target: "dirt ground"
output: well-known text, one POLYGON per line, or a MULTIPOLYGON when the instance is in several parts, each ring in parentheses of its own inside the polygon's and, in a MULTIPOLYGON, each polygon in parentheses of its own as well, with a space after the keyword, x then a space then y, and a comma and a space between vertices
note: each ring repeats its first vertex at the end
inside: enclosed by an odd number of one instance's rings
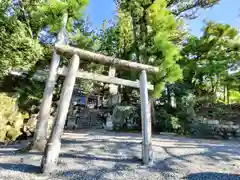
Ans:
POLYGON ((62 149, 57 172, 48 177, 44 176, 39 173, 39 167, 42 155, 41 153, 33 151, 23 154, 17 154, 13 152, 23 144, 5 146, 0 148, 0 180, 4 179, 21 180, 42 180, 46 179, 51 180, 79 180, 93 180, 104 179, 108 180, 112 179, 121 180, 163 180, 175 179, 198 180, 240 180, 240 143, 236 141, 222 141, 206 140, 177 137, 163 136, 159 135, 152 138, 154 155, 154 162, 148 167, 142 165, 140 160, 141 156, 141 134, 121 133, 98 131, 86 131, 82 132, 65 132, 62 141, 62 149))

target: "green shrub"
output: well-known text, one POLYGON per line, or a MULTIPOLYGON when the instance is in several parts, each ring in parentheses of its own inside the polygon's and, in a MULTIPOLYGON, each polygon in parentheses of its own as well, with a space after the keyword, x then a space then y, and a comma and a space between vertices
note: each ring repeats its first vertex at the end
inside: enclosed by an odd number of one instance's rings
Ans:
POLYGON ((5 140, 11 141, 15 141, 17 137, 21 135, 21 128, 23 127, 24 119, 24 115, 20 112, 18 110, 16 104, 16 98, 9 97, 8 95, 4 93, 0 93, 0 142, 1 142, 5 140))
POLYGON ((181 134, 188 134, 189 132, 189 126, 196 115, 195 114, 194 105, 195 107, 195 99, 196 99, 194 95, 190 93, 187 94, 177 98, 177 106, 178 107, 174 108, 168 104, 167 103, 163 105, 156 105, 155 107, 155 111, 156 119, 157 123, 153 126, 154 131, 159 132, 175 132, 181 134))
POLYGON ((164 107, 158 106, 160 107, 156 107, 156 112, 155 110, 156 118, 156 123, 154 127, 153 126, 154 131, 159 132, 163 132, 161 131, 168 132, 172 130, 170 119, 171 116, 164 107))
POLYGON ((181 128, 181 124, 180 123, 179 118, 173 116, 172 115, 170 119, 171 121, 172 129, 176 131, 181 128))

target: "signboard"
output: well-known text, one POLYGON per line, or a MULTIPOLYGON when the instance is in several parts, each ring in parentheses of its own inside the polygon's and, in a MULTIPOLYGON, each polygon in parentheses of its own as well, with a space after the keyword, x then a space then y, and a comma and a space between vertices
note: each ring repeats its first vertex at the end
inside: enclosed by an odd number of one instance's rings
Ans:
POLYGON ((79 101, 78 100, 79 104, 84 105, 85 105, 86 101, 86 97, 84 96, 80 96, 79 101))

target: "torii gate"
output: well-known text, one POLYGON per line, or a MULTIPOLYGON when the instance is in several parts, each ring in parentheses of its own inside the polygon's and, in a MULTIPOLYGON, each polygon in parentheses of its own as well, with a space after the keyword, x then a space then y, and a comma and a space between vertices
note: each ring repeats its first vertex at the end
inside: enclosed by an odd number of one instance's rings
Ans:
MULTIPOLYGON (((153 73, 157 73, 159 70, 155 67, 147 65, 111 57, 91 52, 66 45, 62 45, 62 41, 59 41, 55 46, 49 73, 43 97, 43 99, 40 111, 40 122, 43 118, 48 119, 48 114, 50 111, 54 85, 57 75, 61 75, 66 77, 61 91, 60 102, 52 131, 47 143, 41 165, 42 173, 48 173, 53 171, 57 164, 61 145, 61 136, 63 132, 64 126, 68 111, 76 78, 79 78, 98 81, 111 84, 128 86, 140 89, 141 107, 142 131, 143 140, 142 145, 142 160, 147 166, 152 158, 151 135, 151 116, 148 99, 148 89, 153 91, 153 85, 148 85, 147 78, 147 72, 153 73), (80 60, 89 61, 106 65, 127 69, 140 71, 140 81, 132 81, 115 77, 81 71, 78 70, 80 62, 80 60), (72 57, 67 68, 58 68, 60 59, 59 55, 63 55, 72 57)), ((58 39, 63 39, 63 33, 59 33, 58 39)))
POLYGON ((147 72, 156 73, 158 72, 158 68, 151 66, 138 63, 115 58, 99 54, 76 48, 69 46, 56 44, 55 49, 57 53, 63 55, 72 56, 68 68, 59 68, 57 72, 58 75, 62 75, 66 77, 62 88, 58 110, 53 128, 45 150, 45 153, 42 162, 42 168, 43 172, 50 171, 56 165, 58 158, 60 150, 61 142, 61 135, 63 131, 65 122, 67 115, 73 90, 75 83, 75 79, 78 78, 104 82, 105 83, 128 86, 140 89, 141 107, 142 131, 143 138, 142 147, 142 159, 144 164, 148 164, 151 158, 151 115, 150 110, 148 102, 148 89, 153 91, 153 85, 148 85, 147 78, 147 72), (141 71, 140 76, 140 81, 132 81, 115 77, 106 76, 98 74, 81 71, 78 70, 80 62, 80 58, 82 60, 86 60, 109 65, 116 67, 124 68, 141 71))

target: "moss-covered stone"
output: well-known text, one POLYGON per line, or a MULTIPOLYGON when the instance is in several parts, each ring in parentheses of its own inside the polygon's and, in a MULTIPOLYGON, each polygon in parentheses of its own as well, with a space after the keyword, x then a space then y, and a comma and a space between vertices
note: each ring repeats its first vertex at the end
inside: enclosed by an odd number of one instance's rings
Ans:
MULTIPOLYGON (((135 107, 133 106, 116 106, 113 110, 113 115, 112 113, 111 119, 113 123, 113 128, 115 129, 119 129, 126 128, 128 128, 123 126, 128 126, 134 124, 136 120, 135 116, 138 115, 138 112, 137 112, 135 107)), ((138 120, 140 118, 139 116, 138 120)))

